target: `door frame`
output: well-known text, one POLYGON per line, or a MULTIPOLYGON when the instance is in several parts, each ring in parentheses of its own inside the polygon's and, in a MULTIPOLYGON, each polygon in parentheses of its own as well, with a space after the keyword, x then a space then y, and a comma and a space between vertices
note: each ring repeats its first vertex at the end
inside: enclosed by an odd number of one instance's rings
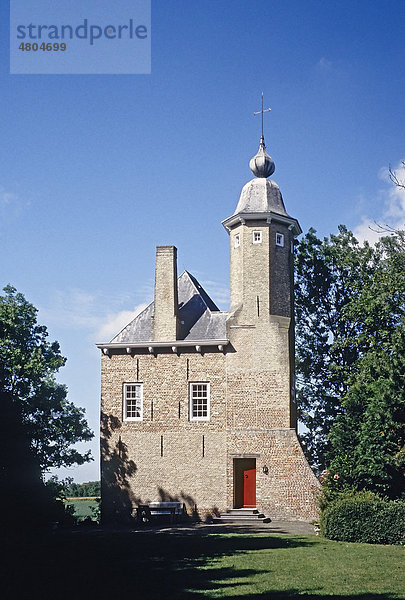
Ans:
MULTIPOLYGON (((247 456, 245 457, 233 457, 233 508, 243 508, 245 503, 244 492, 244 470, 256 469, 256 456, 247 456)), ((257 485, 256 482, 255 491, 255 508, 257 499, 256 497, 257 485)))

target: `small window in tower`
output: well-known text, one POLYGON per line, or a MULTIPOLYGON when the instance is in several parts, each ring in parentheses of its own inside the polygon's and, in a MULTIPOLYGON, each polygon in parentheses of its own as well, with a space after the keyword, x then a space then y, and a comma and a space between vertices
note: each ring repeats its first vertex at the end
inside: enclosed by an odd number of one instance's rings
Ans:
POLYGON ((240 246, 240 234, 236 234, 234 238, 234 248, 236 248, 240 246))
POLYGON ((143 383, 124 383, 123 388, 123 419, 127 421, 141 421, 143 417, 142 415, 143 411, 143 383))
POLYGON ((194 421, 197 420, 209 420, 209 383, 201 382, 196 383, 190 383, 190 420, 194 421))
POLYGON ((284 247, 284 235, 280 233, 277 232, 276 235, 276 245, 282 247, 284 247))
POLYGON ((253 231, 252 238, 253 245, 254 244, 261 244, 262 242, 262 232, 260 231, 253 231))

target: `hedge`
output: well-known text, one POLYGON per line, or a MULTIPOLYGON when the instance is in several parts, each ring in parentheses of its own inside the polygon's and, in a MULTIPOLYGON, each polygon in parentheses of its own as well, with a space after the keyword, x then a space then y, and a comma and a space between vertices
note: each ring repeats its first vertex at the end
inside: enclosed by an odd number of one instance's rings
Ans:
POLYGON ((367 497, 359 494, 349 498, 344 498, 333 502, 322 512, 320 524, 322 535, 329 539, 343 541, 382 544, 405 543, 405 501, 391 501, 367 497))

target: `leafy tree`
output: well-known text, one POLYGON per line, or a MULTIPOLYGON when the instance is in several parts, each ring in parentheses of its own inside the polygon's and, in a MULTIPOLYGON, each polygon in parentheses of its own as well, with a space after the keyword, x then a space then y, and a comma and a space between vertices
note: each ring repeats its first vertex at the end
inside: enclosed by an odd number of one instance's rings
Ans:
POLYGON ((44 523, 44 513, 49 507, 47 492, 43 483, 39 466, 31 447, 24 428, 19 407, 8 392, 0 391, 1 414, 0 425, 0 518, 2 532, 11 530, 15 533, 30 529, 33 523, 44 523))
MULTIPOLYGON (((49 343, 47 329, 37 323, 37 309, 10 285, 4 289, 4 296, 0 296, 0 390, 20 419, 24 434, 29 443, 31 451, 42 473, 49 468, 79 464, 92 460, 89 451, 82 454, 71 446, 77 442, 90 440, 93 436, 84 417, 84 409, 77 407, 67 399, 67 390, 65 386, 56 382, 55 375, 67 360, 62 356, 57 342, 49 343)), ((2 402, 2 410, 8 410, 7 405, 2 402)), ((9 442, 13 445, 12 436, 9 442)))
POLYGON ((312 229, 300 244, 297 259, 297 355, 298 395, 301 417, 308 429, 303 438, 309 458, 317 468, 330 466, 329 485, 336 489, 367 489, 382 495, 397 497, 402 489, 405 395, 404 377, 405 369, 405 245, 404 231, 384 238, 372 249, 368 244, 360 246, 351 233, 341 226, 338 235, 319 241, 312 229))
POLYGON ((100 481, 93 481, 82 483, 75 483, 72 478, 67 478, 65 488, 65 495, 68 497, 99 497, 101 493, 100 486, 101 486, 100 481))
POLYGON ((339 233, 321 241, 312 228, 299 243, 296 259, 295 303, 296 313, 296 352, 297 398, 300 420, 306 425, 306 432, 301 436, 309 461, 318 470, 325 469, 329 445, 328 436, 330 429, 341 409, 341 399, 348 390, 348 378, 359 357, 360 349, 357 343, 359 324, 356 320, 347 319, 344 314, 345 307, 356 298, 372 276, 370 261, 373 252, 369 245, 361 246, 347 227, 339 226, 339 233))
POLYGON ((405 233, 400 231, 393 236, 382 238, 376 247, 373 259, 373 278, 357 298, 346 307, 345 318, 361 322, 361 331, 358 343, 363 348, 356 367, 351 376, 349 388, 342 401, 342 411, 330 431, 331 453, 330 470, 337 476, 340 487, 351 485, 358 489, 365 489, 394 498, 399 497, 404 489, 405 389, 405 233))

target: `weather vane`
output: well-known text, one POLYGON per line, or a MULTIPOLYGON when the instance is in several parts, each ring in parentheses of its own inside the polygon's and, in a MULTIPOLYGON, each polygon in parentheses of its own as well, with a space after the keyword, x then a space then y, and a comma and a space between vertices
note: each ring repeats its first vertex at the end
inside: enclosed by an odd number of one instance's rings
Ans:
POLYGON ((263 115, 266 111, 267 112, 271 111, 271 108, 263 109, 263 97, 264 95, 262 91, 261 98, 261 110, 253 113, 255 115, 261 114, 261 134, 262 138, 264 138, 263 129, 263 115))

